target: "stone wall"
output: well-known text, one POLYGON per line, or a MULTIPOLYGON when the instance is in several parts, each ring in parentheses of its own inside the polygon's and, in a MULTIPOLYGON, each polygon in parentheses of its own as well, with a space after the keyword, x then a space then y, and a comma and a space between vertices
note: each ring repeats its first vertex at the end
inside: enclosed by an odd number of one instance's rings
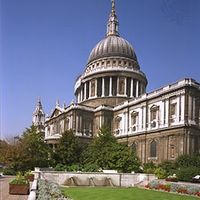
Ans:
POLYGON ((104 186, 125 187, 130 187, 138 185, 145 185, 150 181, 155 179, 157 178, 153 175, 145 174, 140 174, 136 173, 132 174, 116 173, 93 173, 73 172, 66 172, 46 171, 41 171, 37 169, 36 171, 35 169, 36 178, 37 176, 43 179, 57 183, 60 185, 73 186, 104 186))

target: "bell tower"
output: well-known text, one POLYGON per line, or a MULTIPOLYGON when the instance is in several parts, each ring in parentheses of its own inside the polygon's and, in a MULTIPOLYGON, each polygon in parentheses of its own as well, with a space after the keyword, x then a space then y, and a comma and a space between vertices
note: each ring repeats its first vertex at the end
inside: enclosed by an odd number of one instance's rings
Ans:
POLYGON ((38 99, 35 110, 33 113, 32 122, 33 125, 37 127, 37 131, 40 132, 44 132, 44 126, 45 118, 45 114, 43 110, 42 105, 40 98, 38 98, 38 99))

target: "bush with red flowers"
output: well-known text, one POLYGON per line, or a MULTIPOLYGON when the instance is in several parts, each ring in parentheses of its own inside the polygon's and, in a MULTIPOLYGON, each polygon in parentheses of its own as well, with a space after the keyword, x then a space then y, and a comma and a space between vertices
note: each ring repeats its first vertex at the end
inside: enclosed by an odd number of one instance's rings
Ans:
POLYGON ((194 195, 199 196, 200 198, 200 186, 198 185, 183 184, 175 183, 166 183, 158 180, 154 180, 150 182, 149 183, 149 184, 145 186, 146 188, 151 189, 160 190, 168 192, 175 192, 183 194, 194 195))

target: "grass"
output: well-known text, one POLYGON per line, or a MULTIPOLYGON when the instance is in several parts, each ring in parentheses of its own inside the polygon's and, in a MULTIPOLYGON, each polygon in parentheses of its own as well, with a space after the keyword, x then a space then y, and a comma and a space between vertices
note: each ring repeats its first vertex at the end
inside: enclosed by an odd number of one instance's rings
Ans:
POLYGON ((68 188, 61 188, 62 191, 64 195, 70 197, 74 200, 124 200, 122 199, 131 200, 157 200, 155 199, 162 200, 195 200, 200 199, 197 197, 187 196, 168 193, 166 192, 162 192, 137 188, 105 188, 93 187, 95 188, 87 187, 72 187, 68 188))

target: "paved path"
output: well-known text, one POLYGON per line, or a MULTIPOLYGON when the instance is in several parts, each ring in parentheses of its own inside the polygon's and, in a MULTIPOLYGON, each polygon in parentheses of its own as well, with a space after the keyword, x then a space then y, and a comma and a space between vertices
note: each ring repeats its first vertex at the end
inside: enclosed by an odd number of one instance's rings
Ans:
POLYGON ((0 200, 27 200, 28 196, 29 195, 9 195, 9 181, 13 179, 13 177, 7 176, 3 177, 0 177, 0 200))

